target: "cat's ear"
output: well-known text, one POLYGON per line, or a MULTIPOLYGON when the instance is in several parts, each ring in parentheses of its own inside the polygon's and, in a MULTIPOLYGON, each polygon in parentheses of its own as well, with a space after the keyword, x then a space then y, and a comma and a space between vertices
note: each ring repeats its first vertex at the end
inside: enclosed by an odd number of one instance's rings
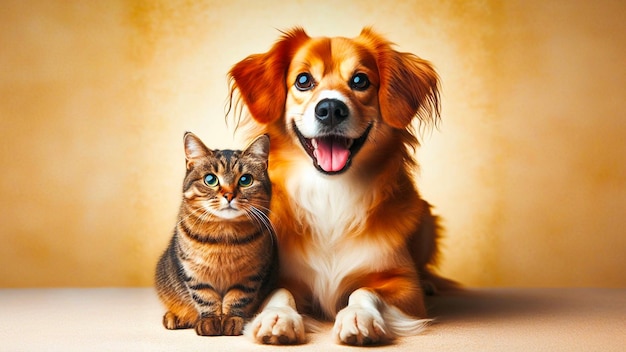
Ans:
POLYGON ((244 154, 250 154, 254 155, 258 158, 260 158, 266 162, 267 162, 269 156, 270 146, 270 140, 268 135, 264 134, 259 136, 248 146, 244 152, 244 154))
POLYGON ((195 162, 199 159, 205 158, 213 154, 212 153, 211 150, 205 146, 203 142, 194 134, 190 132, 186 132, 184 136, 184 145, 186 160, 187 169, 190 170, 195 162))

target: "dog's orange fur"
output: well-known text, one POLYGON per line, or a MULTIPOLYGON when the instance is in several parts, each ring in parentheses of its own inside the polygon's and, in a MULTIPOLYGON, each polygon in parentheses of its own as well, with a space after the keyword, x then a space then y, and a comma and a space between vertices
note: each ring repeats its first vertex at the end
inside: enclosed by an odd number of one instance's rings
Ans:
POLYGON ((387 40, 366 27, 357 38, 311 38, 299 27, 285 33, 268 52, 249 56, 231 69, 231 102, 244 103, 254 120, 253 135, 268 133, 271 139, 269 171, 273 184, 273 198, 271 204, 271 217, 277 232, 281 264, 281 285, 293 294, 299 311, 332 319, 347 303, 351 293, 361 287, 373 291, 386 303, 415 318, 426 317, 422 287, 427 280, 429 289, 452 284, 431 272, 437 253, 438 228, 429 204, 421 198, 413 181, 413 172, 417 165, 413 157, 414 150, 419 144, 411 124, 415 116, 424 124, 435 123, 439 114, 438 76, 429 63, 411 54, 395 51, 387 40), (349 108, 354 130, 361 132, 371 125, 371 130, 361 150, 355 155, 347 171, 337 175, 325 175, 316 170, 294 132, 293 122, 304 123, 303 113, 317 103, 323 91, 342 96, 349 108), (315 87, 305 93, 293 87, 297 74, 307 71, 315 79, 315 87), (356 71, 366 73, 371 84, 367 90, 355 91, 347 82, 356 71))

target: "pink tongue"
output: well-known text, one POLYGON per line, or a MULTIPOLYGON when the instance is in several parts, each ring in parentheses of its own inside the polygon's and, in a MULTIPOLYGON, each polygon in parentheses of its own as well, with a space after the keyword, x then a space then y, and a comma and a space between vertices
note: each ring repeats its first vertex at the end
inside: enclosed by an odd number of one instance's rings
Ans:
POLYGON ((346 147, 345 140, 341 138, 331 138, 321 138, 317 139, 317 143, 316 156, 318 165, 324 170, 328 172, 334 172, 342 170, 345 166, 350 155, 350 151, 346 147))

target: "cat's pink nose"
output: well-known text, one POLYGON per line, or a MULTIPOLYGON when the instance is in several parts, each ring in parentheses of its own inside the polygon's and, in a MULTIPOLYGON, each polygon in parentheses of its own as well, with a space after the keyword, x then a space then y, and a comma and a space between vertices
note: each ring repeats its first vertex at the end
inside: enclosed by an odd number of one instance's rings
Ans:
POLYGON ((227 192, 229 193, 225 193, 224 196, 227 200, 230 203, 232 200, 234 196, 235 195, 231 192, 227 192))

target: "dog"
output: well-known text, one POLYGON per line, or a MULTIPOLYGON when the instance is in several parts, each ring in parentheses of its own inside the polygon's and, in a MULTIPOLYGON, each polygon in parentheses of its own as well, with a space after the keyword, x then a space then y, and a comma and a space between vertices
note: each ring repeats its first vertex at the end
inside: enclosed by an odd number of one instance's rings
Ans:
POLYGON ((245 333, 258 343, 273 344, 297 344, 306 342, 304 321, 301 314, 334 321, 333 333, 339 344, 358 345, 388 343, 396 337, 418 334, 427 322, 423 286, 429 291, 454 286, 453 282, 435 274, 433 268, 436 263, 439 227, 428 203, 420 197, 412 175, 417 164, 412 155, 419 144, 412 121, 417 118, 424 126, 436 124, 440 117, 439 77, 431 64, 412 54, 396 51, 391 42, 367 26, 356 38, 332 37, 310 37, 300 26, 285 32, 268 52, 252 55, 235 64, 229 72, 231 109, 238 111, 238 126, 252 124, 251 134, 267 133, 271 140, 269 171, 273 185, 271 219, 276 229, 280 261, 280 287, 269 296, 257 316, 247 325, 245 333))

